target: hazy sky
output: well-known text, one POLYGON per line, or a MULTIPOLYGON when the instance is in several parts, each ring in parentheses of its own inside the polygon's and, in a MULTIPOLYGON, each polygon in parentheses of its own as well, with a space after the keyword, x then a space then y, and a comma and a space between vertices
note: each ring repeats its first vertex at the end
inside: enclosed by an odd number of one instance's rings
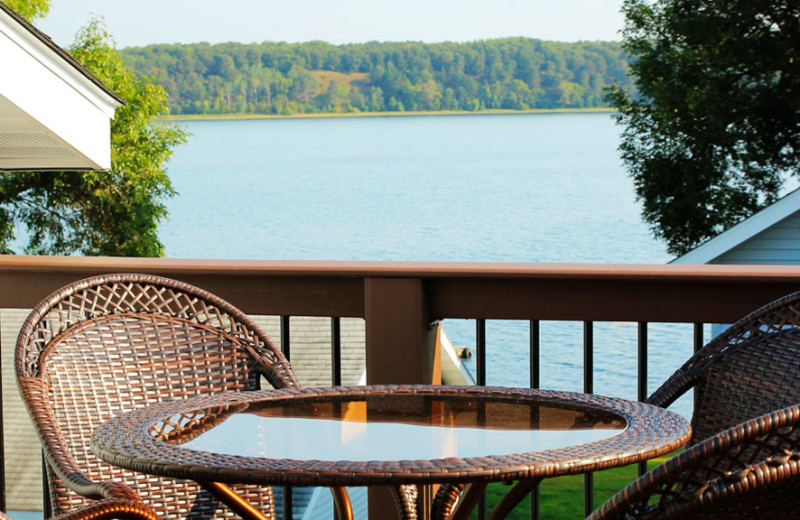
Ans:
POLYGON ((560 41, 596 40, 619 40, 623 19, 619 12, 623 0, 225 0, 52 0, 50 13, 45 19, 37 21, 37 26, 62 46, 69 46, 76 32, 94 14, 102 16, 119 47, 164 43, 222 42, 235 41, 246 43, 268 41, 298 42, 320 40, 337 44, 370 41, 468 41, 500 37, 521 36, 560 41))

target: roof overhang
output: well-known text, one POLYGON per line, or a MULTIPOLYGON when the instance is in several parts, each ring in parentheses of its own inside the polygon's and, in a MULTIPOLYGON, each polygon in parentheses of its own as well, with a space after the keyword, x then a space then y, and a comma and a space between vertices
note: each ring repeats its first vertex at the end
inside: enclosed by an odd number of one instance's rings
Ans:
POLYGON ((729 251, 790 216, 800 211, 800 189, 796 189, 774 203, 678 258, 673 259, 670 263, 685 264, 705 264, 710 263, 729 251))
POLYGON ((110 123, 116 108, 123 104, 122 100, 60 47, 0 1, 0 170, 106 170, 110 168, 110 123))

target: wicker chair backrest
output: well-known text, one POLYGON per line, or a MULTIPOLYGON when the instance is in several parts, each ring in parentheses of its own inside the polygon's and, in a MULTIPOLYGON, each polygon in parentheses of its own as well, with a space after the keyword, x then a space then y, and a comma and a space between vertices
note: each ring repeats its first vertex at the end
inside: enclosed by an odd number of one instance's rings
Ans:
MULTIPOLYGON (((20 389, 42 437, 54 454, 49 465, 72 464, 85 476, 96 482, 117 478, 133 488, 163 519, 233 517, 232 513, 191 482, 164 479, 117 469, 96 459, 88 444, 95 427, 115 414, 157 402, 229 390, 242 391, 258 389, 263 379, 276 388, 299 386, 285 358, 265 334, 242 313, 228 303, 200 289, 173 280, 143 275, 107 275, 77 282, 53 294, 35 309, 24 325, 17 345, 16 364, 20 389)), ((55 511, 67 512, 88 500, 69 490, 53 471, 47 471, 55 511)), ((268 513, 274 510, 271 489, 244 485, 236 489, 255 505, 268 513)))
POLYGON ((775 410, 800 403, 800 329, 791 328, 761 336, 731 347, 705 368, 703 377, 695 388, 696 396, 693 424, 693 444, 742 422, 775 410))
MULTIPOLYGON (((750 344, 759 338, 765 337, 779 331, 800 327, 800 292, 795 292, 762 306, 736 322, 714 338, 693 356, 653 393, 646 401, 652 404, 666 408, 705 377, 705 368, 719 359, 726 357, 731 349, 743 344, 750 344)), ((695 435, 696 441, 704 438, 695 435)))
POLYGON ((716 519, 775 518, 780 519, 797 518, 800 493, 800 292, 795 292, 772 302, 748 314, 712 340, 694 355, 646 400, 651 404, 667 407, 692 387, 695 392, 695 408, 692 422, 693 436, 687 449, 649 472, 622 490, 594 513, 590 520, 711 518, 716 519))

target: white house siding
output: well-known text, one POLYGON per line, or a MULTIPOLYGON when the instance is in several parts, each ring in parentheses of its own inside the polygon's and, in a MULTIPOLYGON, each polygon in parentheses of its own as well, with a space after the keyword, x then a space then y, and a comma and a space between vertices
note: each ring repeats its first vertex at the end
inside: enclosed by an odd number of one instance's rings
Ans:
POLYGON ((9 510, 40 511, 42 507, 41 449, 29 417, 18 393, 14 368, 14 348, 20 328, 30 311, 19 309, 0 309, 0 345, 2 368, 2 389, 5 462, 7 498, 7 506, 9 510))
POLYGON ((724 253, 709 263, 715 264, 800 265, 800 210, 724 253))
MULTIPOLYGON (((290 362, 297 378, 303 387, 320 386, 331 386, 331 319, 326 317, 291 317, 289 330, 290 362)), ((342 385, 357 385, 365 368, 365 321, 359 318, 341 318, 340 323, 341 347, 341 369, 342 385)), ((281 337, 280 330, 280 318, 276 316, 250 316, 267 334, 279 348, 281 337)))

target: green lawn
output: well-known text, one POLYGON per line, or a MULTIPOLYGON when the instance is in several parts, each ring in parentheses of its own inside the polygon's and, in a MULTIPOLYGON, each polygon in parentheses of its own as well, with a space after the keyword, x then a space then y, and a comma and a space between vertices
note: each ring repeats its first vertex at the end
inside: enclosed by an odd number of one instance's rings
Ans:
MULTIPOLYGON (((544 480, 540 486, 541 508, 541 520, 584 519, 583 475, 575 475, 544 480)), ((637 478, 637 466, 633 465, 594 473, 594 503, 597 508, 618 491, 637 478)), ((487 508, 489 512, 499 500, 511 487, 499 483, 490 485, 487 489, 487 508)), ((508 517, 509 520, 528 520, 530 516, 530 498, 523 501, 508 517)), ((652 468, 670 458, 674 454, 670 454, 648 461, 648 468, 652 468)), ((475 520, 478 514, 474 511, 470 518, 475 520)))

